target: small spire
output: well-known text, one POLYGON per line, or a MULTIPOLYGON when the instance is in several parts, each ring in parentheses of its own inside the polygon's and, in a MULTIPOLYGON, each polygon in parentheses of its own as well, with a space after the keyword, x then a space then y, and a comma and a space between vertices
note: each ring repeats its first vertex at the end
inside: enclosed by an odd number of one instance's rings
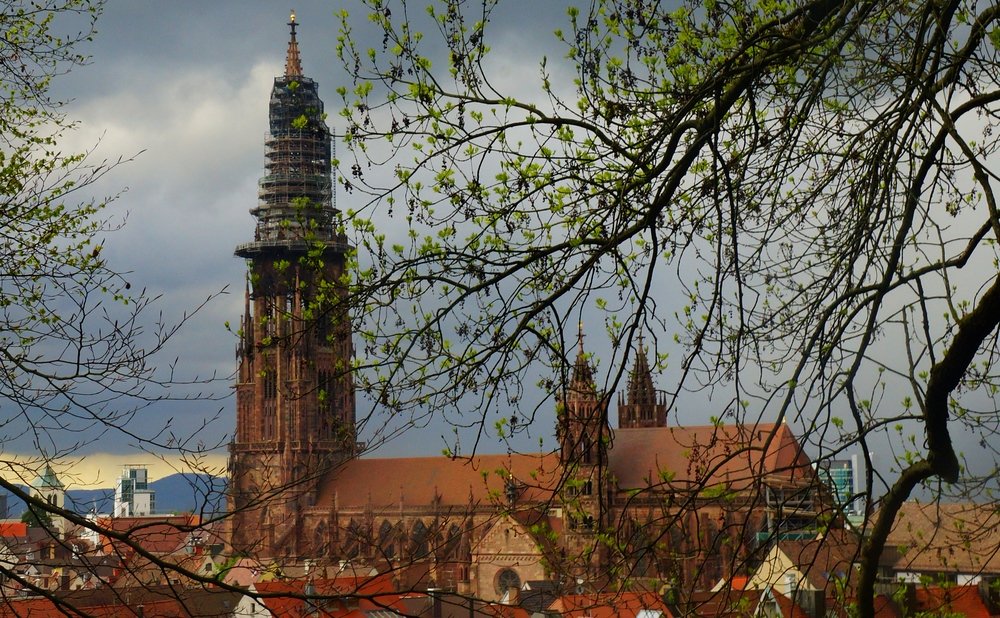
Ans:
POLYGON ((630 377, 627 392, 627 400, 629 405, 653 405, 657 402, 655 389, 644 343, 642 334, 640 332, 634 367, 630 377))
POLYGON ((579 323, 577 355, 574 367, 570 389, 579 393, 592 392, 596 389, 594 382, 592 370, 585 351, 583 342, 584 338, 583 322, 582 319, 579 323))
POLYGON ((296 38, 296 28, 297 26, 295 13, 292 9, 290 16, 290 21, 288 24, 290 27, 290 39, 286 58, 285 77, 294 77, 302 75, 302 70, 299 50, 296 38))

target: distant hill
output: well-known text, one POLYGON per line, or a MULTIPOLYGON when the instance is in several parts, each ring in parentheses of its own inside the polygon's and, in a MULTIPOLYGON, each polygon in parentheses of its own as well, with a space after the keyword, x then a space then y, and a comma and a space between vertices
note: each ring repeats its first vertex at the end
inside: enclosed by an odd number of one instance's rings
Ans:
MULTIPOLYGON (((149 487, 155 491, 155 513, 194 512, 204 510, 210 512, 220 512, 226 509, 225 494, 227 479, 206 474, 188 473, 177 473, 152 482, 149 487)), ((75 512, 83 514, 93 511, 100 513, 111 513, 114 499, 114 487, 97 489, 72 489, 67 492, 67 507, 75 512)), ((25 504, 14 496, 7 494, 7 518, 19 518, 25 511, 25 504)), ((28 487, 20 487, 26 491, 28 487)))

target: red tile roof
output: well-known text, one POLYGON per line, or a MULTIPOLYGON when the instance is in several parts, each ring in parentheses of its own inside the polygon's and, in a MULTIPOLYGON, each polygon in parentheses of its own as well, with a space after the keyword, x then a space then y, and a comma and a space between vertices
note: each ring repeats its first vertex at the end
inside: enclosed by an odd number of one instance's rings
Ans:
POLYGON ((672 613, 659 596, 652 592, 621 592, 617 593, 582 594, 578 595, 565 595, 558 598, 549 606, 548 610, 557 612, 561 615, 574 618, 590 617, 595 618, 635 617, 642 610, 660 611, 664 617, 671 617, 672 613))
POLYGON ((774 599, 782 618, 810 618, 809 614, 796 604, 788 597, 781 593, 772 589, 770 593, 774 599))
POLYGON ((366 615, 366 611, 392 609, 404 615, 413 614, 414 610, 429 606, 430 600, 426 595, 418 593, 394 593, 391 577, 384 575, 373 578, 347 577, 309 581, 304 579, 262 582, 254 584, 254 590, 261 595, 260 601, 276 616, 294 616, 307 615, 307 611, 316 611, 317 615, 344 618, 366 615))
POLYGON ((899 512, 887 541, 881 564, 894 570, 930 573, 947 572, 1000 574, 1000 511, 992 504, 958 503, 929 503, 907 502, 899 512))
POLYGON ((736 590, 728 588, 717 591, 699 591, 693 592, 684 604, 685 611, 681 613, 707 618, 739 618, 756 615, 756 611, 763 593, 758 590, 736 590))
POLYGON ((775 476, 787 481, 813 478, 809 459, 786 424, 761 424, 757 425, 711 425, 705 426, 619 429, 615 431, 610 456, 610 467, 621 489, 637 489, 665 483, 682 490, 686 486, 709 486, 725 484, 734 490, 744 489, 762 477, 775 476))
POLYGON ((492 603, 488 603, 476 608, 474 616, 484 616, 496 618, 530 618, 531 613, 522 607, 492 603))
POLYGON ((955 615, 970 618, 990 618, 990 613, 979 592, 978 586, 973 585, 944 587, 940 586, 917 587, 915 591, 916 611, 925 612, 931 615, 955 615))
POLYGON ((99 525, 113 532, 127 534, 128 542, 118 540, 108 535, 100 535, 104 553, 116 553, 126 558, 130 557, 135 551, 129 544, 135 544, 154 554, 164 554, 176 551, 186 543, 192 530, 199 525, 200 519, 195 515, 183 515, 179 516, 125 517, 108 517, 98 518, 99 525))
POLYGON ((550 499, 558 482, 559 462, 556 454, 533 455, 483 455, 470 458, 425 457, 417 458, 366 458, 356 459, 331 472, 321 485, 317 504, 321 506, 360 507, 370 503, 377 506, 414 505, 429 505, 438 500, 444 506, 461 506, 505 501, 504 489, 507 478, 512 476, 523 485, 521 499, 531 502, 542 502, 550 499))
POLYGON ((21 522, 0 522, 0 537, 26 537, 28 533, 28 524, 21 522))
MULTIPOLYGON (((734 491, 745 488, 763 475, 785 481, 812 479, 810 461, 786 424, 762 424, 618 429, 614 431, 609 458, 610 471, 622 490, 660 485, 667 479, 672 488, 681 490, 726 483, 734 491)), ((425 457, 403 458, 362 458, 349 461, 329 474, 321 484, 317 505, 328 508, 358 508, 370 504, 379 507, 440 505, 456 507, 505 501, 504 484, 512 475, 522 487, 520 501, 540 503, 550 500, 563 472, 556 453, 538 454, 482 455, 470 458, 425 457)))
POLYGON ((235 607, 240 597, 238 593, 213 589, 198 588, 194 589, 158 588, 124 591, 105 587, 94 590, 83 590, 60 594, 64 604, 59 604, 49 599, 36 597, 25 599, 6 597, 0 605, 0 618, 65 618, 69 616, 92 616, 102 618, 136 618, 138 606, 142 606, 144 615, 150 618, 216 618, 229 614, 228 609, 235 607))

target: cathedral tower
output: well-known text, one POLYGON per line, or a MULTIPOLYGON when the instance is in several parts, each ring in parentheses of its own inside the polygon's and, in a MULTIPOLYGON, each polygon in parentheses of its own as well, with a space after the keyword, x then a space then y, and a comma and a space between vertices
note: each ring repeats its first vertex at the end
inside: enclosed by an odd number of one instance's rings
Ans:
POLYGON ((581 324, 576 358, 568 386, 558 400, 557 416, 561 463, 565 472, 562 500, 565 520, 562 546, 567 550, 569 562, 564 569, 585 581, 595 582, 600 576, 599 566, 605 563, 607 548, 600 539, 600 533, 607 530, 610 519, 608 483, 609 478, 608 455, 612 435, 608 424, 607 399, 597 390, 592 368, 583 347, 583 332, 581 324))
POLYGON ((647 358, 647 352, 640 336, 634 368, 631 372, 625 394, 619 394, 618 405, 618 428, 662 427, 666 426, 667 403, 665 394, 655 390, 651 372, 647 358))
POLYGON ((265 142, 265 176, 259 180, 258 206, 250 211, 257 220, 253 241, 237 246, 236 255, 247 260, 249 270, 245 306, 237 352, 239 369, 236 387, 237 429, 230 450, 230 506, 234 550, 270 557, 300 554, 301 510, 313 504, 318 481, 328 469, 353 456, 355 448, 355 400, 350 372, 352 349, 345 279, 345 262, 349 247, 332 200, 331 141, 316 83, 302 73, 293 12, 284 75, 275 79, 269 106, 269 133, 265 142))

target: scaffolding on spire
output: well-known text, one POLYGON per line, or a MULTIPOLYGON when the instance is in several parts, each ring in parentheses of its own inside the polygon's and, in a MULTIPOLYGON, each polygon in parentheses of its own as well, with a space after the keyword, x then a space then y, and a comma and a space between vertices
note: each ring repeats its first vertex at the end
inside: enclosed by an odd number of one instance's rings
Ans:
POLYGON ((258 183, 258 206, 251 211, 258 222, 253 242, 237 246, 237 255, 248 258, 280 251, 304 254, 315 248, 317 243, 325 244, 329 250, 343 252, 349 248, 336 215, 331 163, 333 152, 332 135, 326 123, 323 103, 318 94, 318 86, 314 80, 302 74, 296 35, 297 19, 292 11, 289 23, 291 31, 285 74, 275 79, 269 107, 269 133, 265 140, 265 173, 258 183))

